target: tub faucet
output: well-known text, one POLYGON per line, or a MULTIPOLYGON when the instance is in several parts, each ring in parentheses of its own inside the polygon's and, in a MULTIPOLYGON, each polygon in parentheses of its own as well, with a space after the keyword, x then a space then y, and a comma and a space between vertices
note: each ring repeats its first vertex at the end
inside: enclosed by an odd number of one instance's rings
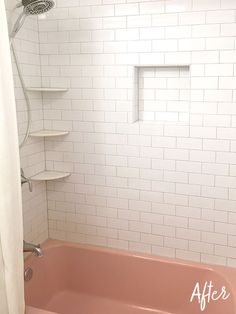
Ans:
POLYGON ((23 252, 33 252, 37 257, 41 257, 43 256, 43 252, 40 246, 41 245, 37 245, 30 243, 25 242, 27 241, 23 241, 23 252))

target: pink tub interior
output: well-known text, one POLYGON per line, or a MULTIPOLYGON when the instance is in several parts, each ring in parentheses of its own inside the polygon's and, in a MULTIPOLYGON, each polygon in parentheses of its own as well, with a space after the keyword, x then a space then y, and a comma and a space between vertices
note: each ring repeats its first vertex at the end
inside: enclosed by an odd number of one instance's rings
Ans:
POLYGON ((25 266, 33 268, 33 278, 25 284, 25 295, 28 308, 28 314, 43 314, 52 312, 62 314, 144 314, 148 313, 169 314, 235 314, 234 293, 236 279, 235 270, 222 267, 208 267, 191 263, 185 263, 178 261, 134 254, 89 246, 84 246, 56 241, 48 241, 44 248, 44 255, 41 259, 31 255, 26 261, 25 266), (232 294, 226 301, 220 300, 208 303, 203 313, 197 301, 190 303, 190 298, 194 287, 197 281, 202 285, 211 279, 215 289, 220 290, 222 286, 226 286, 227 291, 232 294))

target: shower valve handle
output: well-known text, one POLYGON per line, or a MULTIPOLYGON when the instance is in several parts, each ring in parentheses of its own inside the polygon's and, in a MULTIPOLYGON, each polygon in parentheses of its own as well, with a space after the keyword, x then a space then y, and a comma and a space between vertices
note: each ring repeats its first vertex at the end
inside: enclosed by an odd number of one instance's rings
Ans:
POLYGON ((29 191, 32 192, 33 190, 32 181, 28 178, 25 177, 23 169, 21 167, 21 185, 26 184, 24 183, 28 183, 29 187, 29 191))

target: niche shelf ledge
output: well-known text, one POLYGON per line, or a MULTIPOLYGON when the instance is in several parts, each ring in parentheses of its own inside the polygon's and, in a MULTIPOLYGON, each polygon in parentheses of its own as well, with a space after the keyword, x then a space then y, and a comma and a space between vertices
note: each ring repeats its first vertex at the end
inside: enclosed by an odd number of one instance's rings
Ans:
POLYGON ((68 88, 58 88, 42 87, 30 87, 26 89, 28 90, 26 91, 35 92, 67 92, 68 90, 68 88))
POLYGON ((52 130, 50 130, 44 129, 46 130, 41 130, 30 133, 30 136, 33 137, 52 137, 63 136, 69 134, 69 131, 52 130))
POLYGON ((181 67, 186 67, 190 68, 191 64, 187 64, 175 63, 177 64, 173 63, 174 64, 169 63, 171 64, 146 64, 134 65, 135 68, 150 68, 148 67, 153 68, 151 67, 160 68, 164 68, 181 67))
POLYGON ((71 174, 67 172, 51 171, 46 171, 48 170, 41 172, 35 175, 30 178, 33 181, 46 181, 62 179, 67 177, 71 175, 71 174))

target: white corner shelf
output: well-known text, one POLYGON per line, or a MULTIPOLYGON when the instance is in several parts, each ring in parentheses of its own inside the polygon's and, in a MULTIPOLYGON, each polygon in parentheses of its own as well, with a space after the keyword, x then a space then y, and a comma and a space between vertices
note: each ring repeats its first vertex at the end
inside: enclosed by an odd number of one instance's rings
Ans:
POLYGON ((35 175, 30 178, 33 181, 46 181, 62 179, 70 176, 71 174, 66 172, 52 171, 46 171, 48 170, 44 171, 35 175))
POLYGON ((31 87, 26 89, 28 90, 26 91, 35 92, 67 92, 68 90, 68 88, 53 88, 47 87, 49 88, 43 87, 31 87))
POLYGON ((52 130, 50 130, 44 129, 46 130, 41 130, 30 133, 30 136, 33 137, 52 137, 63 136, 69 134, 69 131, 52 130))

